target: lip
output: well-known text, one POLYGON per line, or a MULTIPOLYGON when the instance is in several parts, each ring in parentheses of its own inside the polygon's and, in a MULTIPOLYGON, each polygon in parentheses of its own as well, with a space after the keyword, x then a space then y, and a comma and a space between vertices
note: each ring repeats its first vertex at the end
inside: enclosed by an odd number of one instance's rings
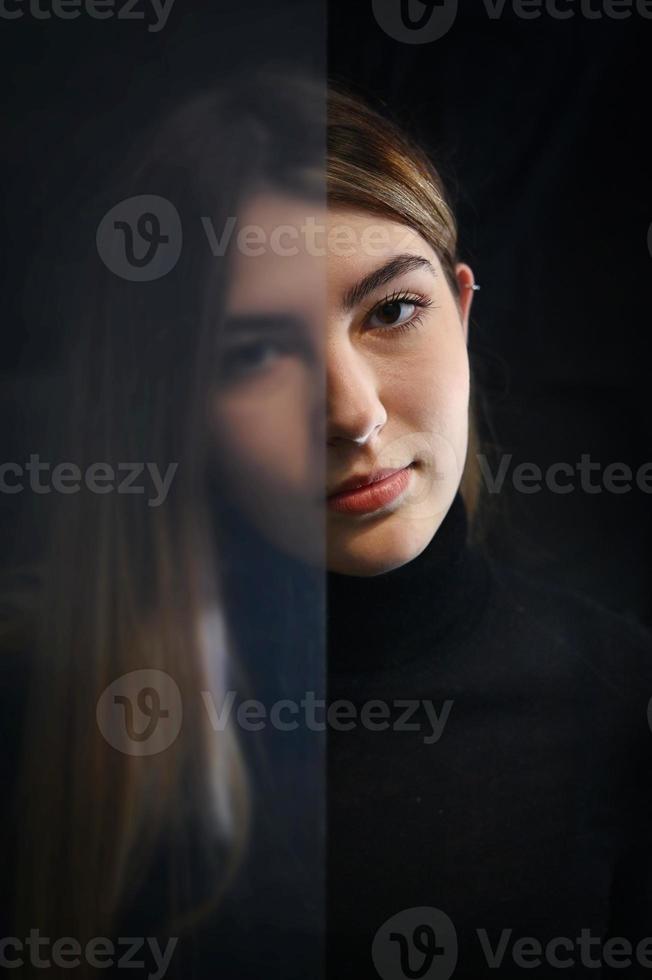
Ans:
POLYGON ((342 483, 338 491, 329 495, 327 499, 327 505, 329 509, 344 513, 369 513, 396 499, 407 487, 410 481, 413 465, 410 464, 404 468, 379 470, 372 474, 350 478, 342 483))

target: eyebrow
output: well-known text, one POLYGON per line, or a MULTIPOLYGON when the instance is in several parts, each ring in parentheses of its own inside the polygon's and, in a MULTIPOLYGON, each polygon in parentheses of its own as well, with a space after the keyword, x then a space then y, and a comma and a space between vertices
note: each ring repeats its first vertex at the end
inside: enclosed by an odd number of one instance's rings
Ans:
POLYGON ((436 276, 436 271, 431 262, 424 257, 406 253, 397 256, 389 261, 360 280, 345 292, 342 298, 341 307, 343 312, 349 312, 367 296, 375 290, 400 275, 416 269, 425 269, 436 276))
POLYGON ((303 323, 295 314, 269 313, 235 314, 226 317, 221 332, 223 340, 233 335, 272 333, 285 333, 301 329, 303 323))

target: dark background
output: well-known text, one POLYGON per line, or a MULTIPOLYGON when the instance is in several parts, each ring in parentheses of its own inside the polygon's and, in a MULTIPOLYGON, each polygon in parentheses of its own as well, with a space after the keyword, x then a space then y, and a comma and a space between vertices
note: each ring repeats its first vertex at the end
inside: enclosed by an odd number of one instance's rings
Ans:
MULTIPOLYGON (((398 120, 421 136, 448 181, 461 223, 461 255, 472 264, 483 289, 475 296, 472 343, 478 378, 488 395, 493 431, 485 434, 513 458, 504 490, 491 501, 496 513, 491 545, 499 555, 520 561, 558 583, 585 591, 614 608, 652 623, 650 535, 652 496, 634 488, 628 493, 517 494, 508 480, 516 463, 578 462, 583 452, 602 465, 622 461, 635 469, 651 458, 648 339, 651 258, 647 240, 652 213, 649 173, 649 64, 652 47, 652 23, 635 12, 626 20, 550 17, 522 21, 509 9, 492 21, 481 2, 464 2, 449 33, 424 46, 400 43, 385 35, 366 0, 330 4, 328 48, 329 71, 376 101, 385 101, 398 120)), ((26 446, 38 453, 51 376, 57 373, 61 331, 59 310, 39 307, 42 294, 39 268, 58 266, 57 240, 65 244, 67 218, 60 202, 85 182, 91 186, 99 164, 108 169, 116 146, 183 93, 238 68, 276 59, 324 72, 324 9, 312 2, 230 4, 176 0, 164 30, 148 33, 147 21, 34 19, 0 20, 0 87, 4 102, 0 192, 3 202, 2 411, 5 459, 22 459, 26 446)), ((16 514, 39 506, 33 493, 1 500, 3 553, 24 556, 30 524, 16 524, 16 514)))

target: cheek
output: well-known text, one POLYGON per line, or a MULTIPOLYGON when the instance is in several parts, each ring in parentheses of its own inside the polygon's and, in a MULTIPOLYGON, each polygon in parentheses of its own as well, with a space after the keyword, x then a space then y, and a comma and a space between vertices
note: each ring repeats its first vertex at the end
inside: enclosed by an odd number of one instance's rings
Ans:
POLYGON ((306 401, 307 385, 300 366, 284 365, 264 379, 244 385, 230 392, 218 393, 213 397, 210 408, 220 467, 227 477, 237 484, 243 478, 290 487, 299 487, 305 480, 309 462, 309 410, 306 401))
POLYGON ((466 424, 467 419, 470 387, 469 361, 465 344, 452 339, 446 344, 424 346, 415 356, 404 362, 388 382, 388 398, 392 403, 390 407, 400 419, 425 432, 431 430, 453 433, 466 424))
MULTIPOLYGON (((390 462, 403 463, 409 458, 417 459, 422 469, 408 508, 403 508, 401 513, 405 518, 430 516, 427 510, 434 502, 448 498, 461 479, 467 452, 470 379, 466 345, 453 336, 448 344, 424 345, 398 364, 391 377, 386 378, 385 402, 392 425, 390 441, 387 448, 387 458, 390 462)), ((441 508, 438 502, 434 514, 441 508)))

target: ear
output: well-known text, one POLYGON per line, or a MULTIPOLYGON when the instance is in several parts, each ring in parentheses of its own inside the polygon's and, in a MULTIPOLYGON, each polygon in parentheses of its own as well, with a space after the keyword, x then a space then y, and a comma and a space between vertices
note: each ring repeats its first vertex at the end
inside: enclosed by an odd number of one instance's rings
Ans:
POLYGON ((468 346, 468 327, 470 311, 474 293, 473 287, 474 283, 474 277, 472 269, 466 264, 462 263, 458 263, 455 268, 455 272, 460 290, 460 297, 459 301, 461 320, 465 341, 468 346))

